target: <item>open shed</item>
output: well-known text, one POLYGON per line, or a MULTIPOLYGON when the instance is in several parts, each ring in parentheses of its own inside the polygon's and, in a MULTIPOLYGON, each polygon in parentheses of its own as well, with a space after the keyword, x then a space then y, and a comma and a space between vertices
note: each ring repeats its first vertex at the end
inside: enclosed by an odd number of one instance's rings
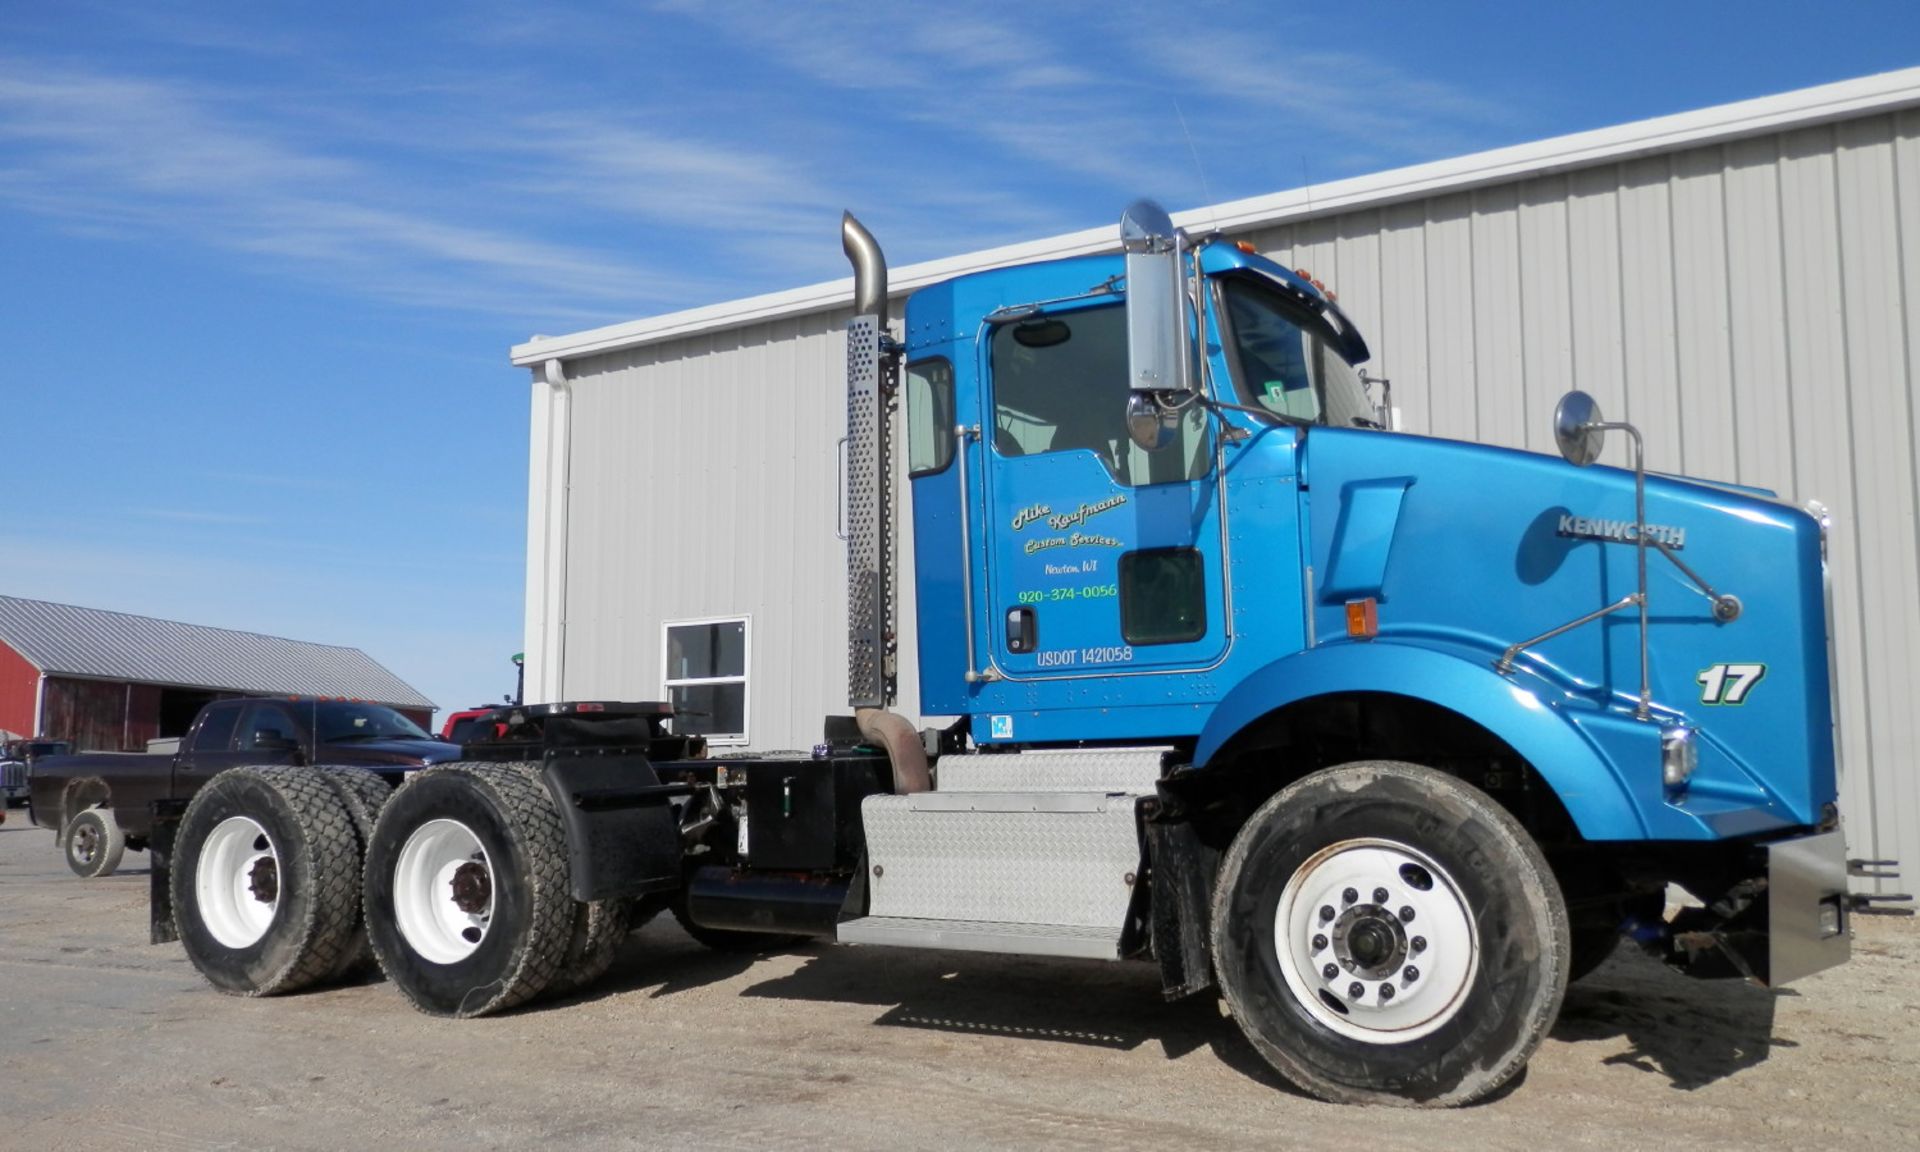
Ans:
POLYGON ((22 735, 72 740, 78 750, 142 750, 148 740, 184 734, 201 705, 226 696, 294 695, 351 698, 390 705, 424 727, 430 726, 435 704, 361 650, 43 601, 0 596, 0 728, 22 735))

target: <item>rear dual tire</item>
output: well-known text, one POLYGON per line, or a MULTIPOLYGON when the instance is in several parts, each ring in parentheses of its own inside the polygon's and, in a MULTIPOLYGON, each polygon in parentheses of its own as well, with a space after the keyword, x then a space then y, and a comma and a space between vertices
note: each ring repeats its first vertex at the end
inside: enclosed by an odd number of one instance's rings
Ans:
POLYGON ((178 831, 170 881, 176 929, 190 961, 215 988, 230 994, 252 996, 284 994, 329 981, 351 966, 358 947, 360 843, 347 808, 322 773, 303 768, 261 767, 228 769, 200 790, 187 808, 178 831))
POLYGON ((382 811, 365 865, 364 892, 369 941, 382 969, 412 1004, 428 1014, 465 1018, 507 1010, 555 988, 571 966, 584 970, 612 956, 605 944, 611 919, 596 933, 583 923, 578 947, 571 950, 582 908, 569 894, 564 827, 544 786, 531 774, 511 765, 463 763, 420 772, 395 794, 382 811))

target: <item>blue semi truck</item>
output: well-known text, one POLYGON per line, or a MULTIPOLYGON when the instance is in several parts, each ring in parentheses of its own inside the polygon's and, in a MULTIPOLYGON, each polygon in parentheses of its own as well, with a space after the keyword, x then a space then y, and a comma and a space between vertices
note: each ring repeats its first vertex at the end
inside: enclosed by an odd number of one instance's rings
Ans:
POLYGON ((1120 253, 990 270, 917 290, 895 337, 880 246, 850 215, 842 223, 857 292, 848 338, 848 716, 831 718, 808 756, 714 756, 660 704, 577 702, 500 708, 459 763, 420 770, 396 790, 356 768, 232 769, 156 822, 153 921, 219 989, 247 995, 290 991, 334 978, 372 956, 413 1005, 444 1016, 481 1016, 595 980, 628 930, 663 909, 713 947, 762 948, 797 939, 1153 963, 1170 998, 1217 990, 1256 1049, 1287 1079, 1326 1100, 1451 1106, 1481 1098, 1515 1076, 1553 1023, 1566 988, 1628 937, 1690 973, 1779 984, 1847 960, 1852 916, 1878 909, 1848 881, 1885 863, 1848 860, 1837 799, 1822 515, 1752 489, 1645 473, 1637 432, 1572 392, 1554 415, 1562 458, 1398 433, 1362 373, 1365 338, 1315 282, 1220 237, 1190 238, 1147 201, 1122 217, 1120 253), (910 478, 922 713, 958 720, 920 731, 892 709, 898 659, 893 476, 910 478), (1633 470, 1593 464, 1609 432, 1631 439, 1633 470), (1696 898, 1670 911, 1670 885, 1696 898))

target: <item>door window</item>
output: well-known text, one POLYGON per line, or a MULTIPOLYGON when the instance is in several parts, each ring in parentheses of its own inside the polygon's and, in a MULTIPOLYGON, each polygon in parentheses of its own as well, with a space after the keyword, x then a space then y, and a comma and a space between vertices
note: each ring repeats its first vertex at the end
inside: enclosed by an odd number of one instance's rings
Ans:
POLYGON ((249 709, 239 732, 239 738, 236 746, 239 750, 284 751, 283 742, 299 740, 299 730, 291 716, 278 704, 256 704, 249 709))
POLYGON ((1197 404, 1192 406, 1172 443, 1151 453, 1136 447, 1127 434, 1125 411, 1128 397, 1125 307, 1115 304, 1055 313, 996 326, 991 342, 994 406, 993 447, 1003 459, 1082 450, 1093 454, 1120 485, 1132 486, 1197 480, 1208 472, 1211 446, 1208 421, 1197 404))
POLYGON ((239 706, 216 706, 207 707, 192 743, 192 750, 198 752, 221 752, 230 748, 241 710, 239 706))
POLYGON ((1203 555, 1193 548, 1164 548, 1128 552, 1119 559, 1119 598, 1123 637, 1130 646, 1191 642, 1206 634, 1206 592, 1203 555))

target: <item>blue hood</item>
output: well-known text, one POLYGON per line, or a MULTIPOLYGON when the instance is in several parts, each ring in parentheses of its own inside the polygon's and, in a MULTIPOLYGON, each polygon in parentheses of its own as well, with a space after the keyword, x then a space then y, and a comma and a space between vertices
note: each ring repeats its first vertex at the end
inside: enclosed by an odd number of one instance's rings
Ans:
MULTIPOLYGON (((1344 602, 1376 597, 1381 640, 1445 647, 1494 662, 1505 649, 1625 597, 1635 591, 1634 478, 1630 471, 1605 467, 1577 468, 1555 457, 1446 440, 1319 427, 1307 434, 1302 463, 1316 582, 1315 624, 1319 636, 1345 636, 1344 602)), ((1765 809, 1786 823, 1813 824, 1836 795, 1820 528, 1810 515, 1760 493, 1657 475, 1647 479, 1647 522, 1707 583, 1742 602, 1737 620, 1716 622, 1709 599, 1657 549, 1648 549, 1649 654, 1654 713, 1667 722, 1682 718, 1701 732, 1701 765, 1680 804, 1765 809)), ((1561 694, 1548 703, 1582 726, 1634 709, 1640 686, 1637 614, 1630 608, 1544 642, 1517 658, 1561 694)))

